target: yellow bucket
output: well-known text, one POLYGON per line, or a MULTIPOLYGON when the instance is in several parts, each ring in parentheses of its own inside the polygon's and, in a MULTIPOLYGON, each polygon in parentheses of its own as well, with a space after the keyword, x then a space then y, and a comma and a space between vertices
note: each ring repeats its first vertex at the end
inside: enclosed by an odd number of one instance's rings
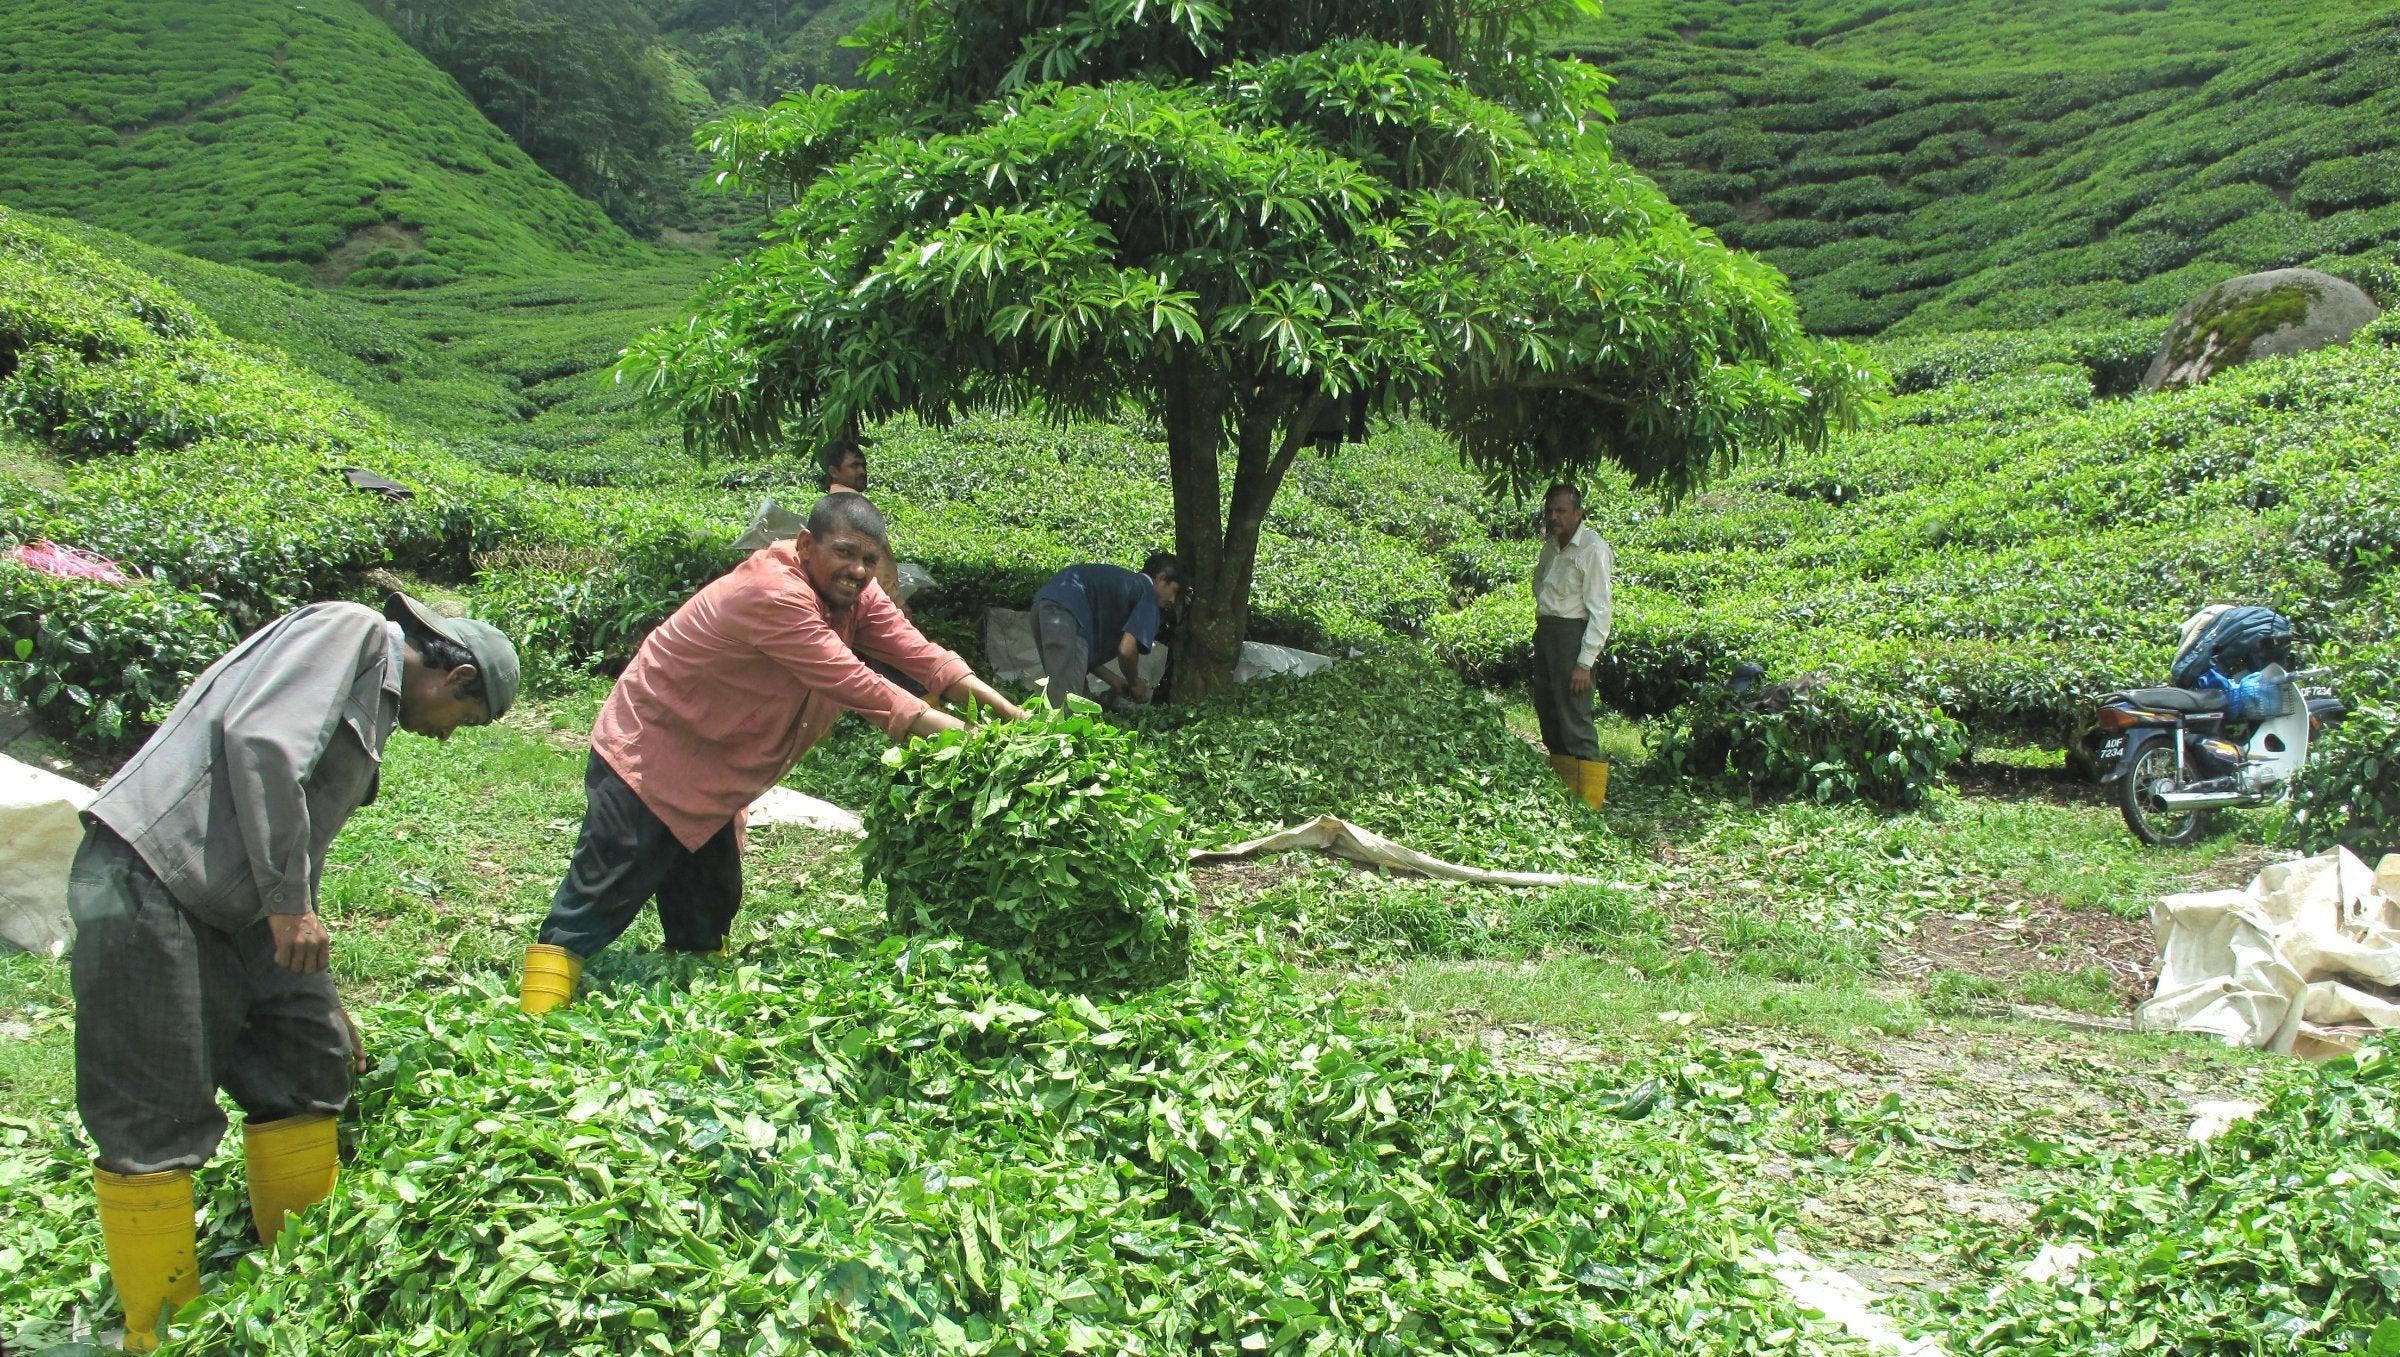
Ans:
POLYGON ((249 1193, 255 1229, 262 1244, 272 1245, 279 1236, 287 1214, 322 1201, 333 1188, 338 1171, 337 1125, 334 1116, 317 1114, 246 1125, 244 1133, 249 1193))
POLYGON ((583 964, 564 948, 555 945, 535 943, 528 946, 525 954, 520 994, 520 1007, 523 1012, 538 1015, 572 1002, 583 964))
POLYGON ((96 1169, 95 1186, 109 1267, 126 1317, 125 1352, 154 1351, 162 1319, 199 1294, 191 1173, 182 1170, 125 1176, 96 1169))

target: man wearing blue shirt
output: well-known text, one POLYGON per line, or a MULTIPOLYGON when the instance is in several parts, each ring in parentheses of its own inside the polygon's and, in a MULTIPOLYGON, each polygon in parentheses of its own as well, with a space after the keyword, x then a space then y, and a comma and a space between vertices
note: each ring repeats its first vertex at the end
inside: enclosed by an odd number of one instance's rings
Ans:
POLYGON ((1096 672, 1117 693, 1139 703, 1149 700, 1149 689, 1136 678, 1138 655, 1149 652, 1156 640, 1163 612, 1175 604, 1188 581, 1177 557, 1162 553, 1151 555, 1140 573, 1107 564, 1079 564, 1058 572, 1036 594, 1032 608, 1033 629, 1048 680, 1049 701, 1062 710, 1070 693, 1084 693, 1084 674, 1096 672), (1112 658, 1118 660, 1118 673, 1102 668, 1112 658))

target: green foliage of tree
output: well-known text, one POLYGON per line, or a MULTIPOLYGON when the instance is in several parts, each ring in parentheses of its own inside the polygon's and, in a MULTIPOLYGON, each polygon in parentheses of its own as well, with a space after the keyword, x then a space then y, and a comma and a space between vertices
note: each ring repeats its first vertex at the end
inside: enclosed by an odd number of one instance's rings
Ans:
POLYGON ((640 234, 655 234, 662 205, 680 196, 673 158, 689 131, 684 112, 674 97, 672 73, 655 46, 655 31, 631 0, 364 0, 368 7, 455 79, 481 110, 542 167, 603 208, 620 224, 640 234))
POLYGON ((314 0, 305 6, 257 0, 23 0, 0 7, 0 201, 16 208, 75 218, 206 259, 243 265, 301 284, 442 283, 473 275, 518 277, 560 272, 588 262, 637 263, 645 253, 597 208, 561 186, 477 112, 452 81, 351 0, 314 0), (359 257, 378 245, 394 249, 397 269, 358 272, 359 257))
POLYGON ((622 367, 655 407, 680 415, 695 446, 753 450, 906 412, 942 423, 967 410, 1038 407, 1058 419, 1105 416, 1129 400, 1157 413, 1166 431, 1177 544, 1198 582, 1176 658, 1185 692, 1207 691, 1229 673, 1244 633, 1261 526, 1295 459, 1371 415, 1414 413, 1445 432, 1493 482, 1517 487, 1622 465, 1641 486, 1680 496, 1743 457, 1813 446, 1850 419, 1875 379, 1860 358, 1804 334, 1774 272, 1724 248, 1607 153, 1602 79, 1585 68, 1515 55, 1549 5, 1145 8, 1111 1, 1089 8, 918 7, 873 34, 876 93, 817 91, 714 130, 722 173, 744 183, 790 185, 798 199, 768 247, 715 278, 688 326, 646 336, 622 367), (1434 52, 1388 40, 1433 39, 1434 52))

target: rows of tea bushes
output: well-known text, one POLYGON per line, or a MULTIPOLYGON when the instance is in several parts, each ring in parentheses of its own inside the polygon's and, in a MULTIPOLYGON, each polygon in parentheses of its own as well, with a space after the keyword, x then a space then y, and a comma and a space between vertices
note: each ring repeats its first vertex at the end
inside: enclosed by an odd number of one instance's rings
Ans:
MULTIPOLYGON (((42 714, 83 735, 109 740, 130 732, 238 635, 304 602, 365 594, 364 571, 395 568, 434 581, 467 584, 495 549, 645 563, 694 529, 630 496, 593 495, 575 501, 494 470, 381 414, 351 391, 294 364, 286 353, 234 339, 173 289, 42 220, 0 209, 0 421, 52 454, 0 470, 0 544, 52 541, 108 556, 135 576, 130 587, 48 577, 14 563, 0 563, 0 626, 14 662, 0 674, 42 714), (342 473, 361 469, 409 488, 400 499, 355 488, 342 473)), ((525 590, 494 580, 495 611, 525 590)), ((675 601, 657 594, 640 605, 647 619, 675 601)), ((722 569, 726 530, 708 559, 722 569)), ((685 574, 677 599, 707 575, 685 574)))
MULTIPOLYGON (((2293 616, 2304 648, 2323 655, 2355 697, 2389 694, 2388 677, 2354 653, 2394 639, 2388 568, 2400 546, 2390 502, 2400 457, 2389 435, 2400 408, 2400 324, 2385 320, 2348 347, 2242 369, 2196 391, 2106 400, 2093 387, 2125 347, 2117 330, 2086 336, 1952 336, 1886 347, 1899 391, 1871 428, 1821 455, 1742 471, 1672 514, 1614 489, 1596 492, 1593 518, 1617 549, 1621 582, 1617 626, 1596 677, 1610 702, 1637 715, 1666 715, 1745 658, 1764 664, 1772 681, 1823 671, 1855 677, 1862 702, 1903 693, 1961 723, 1969 741, 2070 744, 2098 692, 2162 681, 2180 619, 2210 601, 2264 602, 2293 616)), ((1530 659, 1530 604, 1515 584, 1433 621, 1428 632, 1447 660, 1473 676, 1499 680, 1521 674, 1530 659)))
MULTIPOLYGON (((1868 429, 1817 455, 1746 468, 1672 510, 1613 483, 1590 486, 1593 521, 1619 551, 1618 623, 1597 675, 1604 699, 1629 715, 1662 718, 1679 767, 1777 792, 1913 802, 1966 745, 2026 741, 2069 747, 2098 692, 2159 678, 2181 617, 2213 600, 2261 601, 2286 610, 2356 698, 2385 694, 2389 682, 2354 657, 2393 639, 2389 567, 2400 547, 2390 427, 2400 400, 2400 322, 2385 321, 2344 349, 2244 369, 2194 392, 2120 397, 2155 327, 1942 335, 1884 345, 1896 392, 1868 429), (1795 710, 1759 716, 1715 692, 1745 658, 1780 682, 1818 675, 1795 710)), ((728 545, 763 497, 804 505, 815 491, 807 449, 747 462, 695 460, 607 380, 607 322, 645 320, 674 290, 629 285, 578 306, 563 284, 468 289, 376 315, 205 265, 178 266, 176 289, 110 255, 104 235, 0 217, 2 411, 54 452, 47 475, 1 465, 0 542, 49 538, 116 556, 148 577, 132 594, 0 568, 0 627, 37 647, 33 665, 10 670, 44 711, 91 734, 126 731, 234 634, 299 601, 364 593, 362 571, 391 566, 451 586, 521 639, 537 685, 623 661, 648 627, 735 559, 728 545), (334 473, 352 465, 405 481, 417 495, 397 502, 352 490, 334 473), (264 348, 288 296, 292 349, 264 348)), ((1521 680, 1530 651, 1531 506, 1495 500, 1424 429, 1404 425, 1296 467, 1270 521, 1254 602, 1253 635, 1336 651, 1420 637, 1477 682, 1521 680)), ((917 611, 934 636, 974 654, 985 606, 1020 607, 1050 571, 1078 560, 1132 561, 1172 540, 1158 431, 1134 416, 1067 428, 1004 418, 871 430, 870 463, 900 551, 938 580, 917 611)), ((2381 797, 2326 787, 2311 805, 2316 824, 2386 823, 2381 797)), ((2374 787, 2382 749, 2352 733, 2347 788, 2374 787)))
POLYGON ((1619 78, 1614 145, 1696 219, 1788 272, 1812 330, 1857 335, 2098 324, 2120 317, 2163 317, 2214 282, 2241 272, 2313 262, 2394 300, 2400 285, 2391 250, 2400 233, 2400 17, 2386 8, 2201 0, 2169 6, 2071 3, 1797 6, 1754 0, 1671 6, 1636 0, 1582 26, 1564 41, 1619 78))

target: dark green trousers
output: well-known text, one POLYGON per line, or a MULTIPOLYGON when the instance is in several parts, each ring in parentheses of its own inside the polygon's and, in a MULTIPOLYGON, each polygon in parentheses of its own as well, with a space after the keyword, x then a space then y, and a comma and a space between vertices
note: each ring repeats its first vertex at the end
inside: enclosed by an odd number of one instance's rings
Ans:
POLYGON ((77 934, 71 958, 78 1109, 106 1170, 129 1175, 198 1167, 212 1157, 228 1125, 215 1095, 222 1087, 253 1122, 341 1112, 349 1099, 351 1048, 330 972, 301 976, 275 965, 273 938, 264 919, 229 934, 186 913, 139 855, 106 827, 91 825, 71 869, 68 896, 77 934))
POLYGON ((1542 737, 1549 753, 1593 761, 1600 760, 1593 711, 1593 692, 1575 695, 1568 686, 1586 628, 1586 620, 1537 616, 1533 697, 1542 737))

